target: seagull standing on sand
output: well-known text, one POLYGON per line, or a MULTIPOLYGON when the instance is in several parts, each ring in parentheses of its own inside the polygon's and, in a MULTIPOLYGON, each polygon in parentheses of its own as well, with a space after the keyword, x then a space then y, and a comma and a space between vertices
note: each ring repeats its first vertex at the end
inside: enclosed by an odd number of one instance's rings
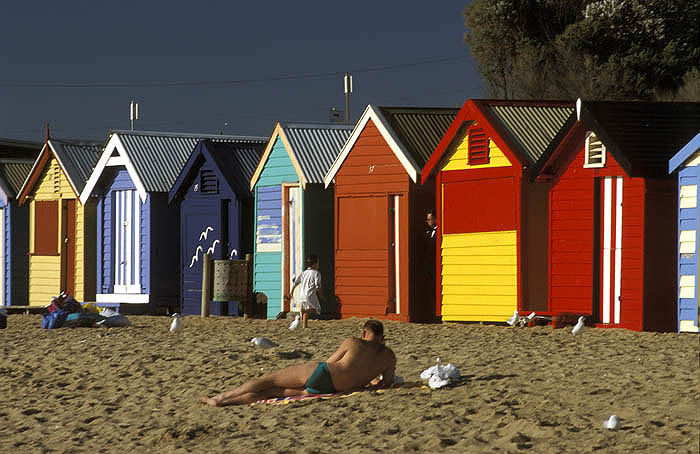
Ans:
POLYGON ((603 428, 611 430, 618 430, 620 427, 620 418, 616 415, 611 415, 608 420, 606 420, 603 424, 603 428))
POLYGON ((513 316, 505 322, 509 325, 512 326, 513 326, 517 323, 518 319, 518 312, 519 311, 515 310, 513 316))
POLYGON ((183 328, 183 325, 181 321, 180 316, 178 313, 174 313, 172 316, 173 319, 171 323, 169 331, 174 334, 177 333, 181 332, 183 328))
POLYGON ((251 339, 251 343, 257 347, 265 349, 273 348, 279 346, 276 343, 264 337, 255 337, 251 339))
POLYGON ((573 327, 572 332, 575 335, 579 333, 583 330, 585 317, 584 316, 580 316, 576 325, 573 327))
POLYGON ((296 315, 294 321, 289 325, 289 329, 292 330, 296 330, 300 325, 300 316, 298 315, 296 315))

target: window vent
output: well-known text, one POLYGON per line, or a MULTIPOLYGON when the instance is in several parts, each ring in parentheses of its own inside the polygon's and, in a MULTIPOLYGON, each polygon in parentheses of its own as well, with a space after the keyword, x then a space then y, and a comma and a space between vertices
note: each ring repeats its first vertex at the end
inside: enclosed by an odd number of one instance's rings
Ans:
POLYGON ((606 152, 606 147, 602 142, 593 132, 589 132, 586 137, 585 144, 585 158, 584 167, 589 168, 599 168, 605 166, 606 152))
POLYGON ((53 187, 54 194, 56 194, 60 193, 61 172, 60 168, 57 163, 54 162, 51 167, 53 187))
POLYGON ((489 140, 483 129, 479 128, 472 128, 469 130, 468 145, 468 165, 483 165, 489 163, 489 140))
POLYGON ((218 194, 219 188, 218 183, 218 179, 213 171, 203 170, 200 174, 200 185, 202 194, 218 194))

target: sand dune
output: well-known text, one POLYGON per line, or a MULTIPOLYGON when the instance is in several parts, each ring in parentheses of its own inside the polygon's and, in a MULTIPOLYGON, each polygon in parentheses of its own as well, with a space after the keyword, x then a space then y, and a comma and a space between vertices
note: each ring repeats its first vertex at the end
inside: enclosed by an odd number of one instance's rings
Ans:
POLYGON ((699 338, 695 335, 640 333, 623 330, 586 329, 581 336, 572 336, 569 329, 533 328, 452 324, 422 325, 386 322, 387 343, 398 354, 398 372, 407 382, 405 386, 380 393, 369 392, 328 400, 313 400, 277 406, 267 405, 215 408, 199 403, 199 397, 227 390, 268 370, 307 360, 320 362, 330 355, 345 336, 357 335, 364 320, 312 321, 310 330, 288 331, 289 321, 185 317, 183 335, 168 335, 169 317, 130 316, 133 326, 126 328, 64 328, 44 332, 38 315, 10 315, 7 330, 0 330, 0 443, 3 452, 33 453, 58 452, 148 453, 153 452, 260 452, 317 453, 404 452, 671 453, 698 453, 699 430, 699 338), (455 387, 433 391, 422 386, 419 374, 439 357, 458 366, 465 378, 455 387), (281 346, 265 351, 255 349, 247 340, 254 336, 266 336, 281 346), (602 423, 613 413, 621 417, 621 431, 603 430, 602 423))

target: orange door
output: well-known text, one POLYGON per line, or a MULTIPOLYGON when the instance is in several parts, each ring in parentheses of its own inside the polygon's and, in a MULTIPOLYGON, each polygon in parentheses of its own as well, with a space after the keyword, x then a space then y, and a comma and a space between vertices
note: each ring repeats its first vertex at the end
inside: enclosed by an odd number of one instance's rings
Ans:
POLYGON ((74 296, 75 294, 75 199, 62 200, 62 221, 61 236, 62 240, 61 249, 61 290, 74 296))

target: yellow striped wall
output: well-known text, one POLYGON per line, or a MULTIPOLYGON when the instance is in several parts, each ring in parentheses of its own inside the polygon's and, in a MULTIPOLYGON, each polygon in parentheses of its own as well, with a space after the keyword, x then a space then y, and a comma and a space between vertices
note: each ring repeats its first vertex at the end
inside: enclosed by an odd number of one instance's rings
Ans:
POLYGON ((441 170, 445 171, 450 170, 461 170, 500 167, 508 167, 512 165, 508 159, 492 140, 489 140, 489 163, 481 165, 467 165, 468 151, 468 136, 466 127, 453 141, 451 145, 451 155, 441 170))
MULTIPOLYGON (((44 306, 48 304, 52 297, 60 293, 60 275, 61 261, 60 252, 62 211, 59 204, 57 224, 58 232, 56 256, 47 256, 33 255, 34 249, 34 237, 35 201, 76 199, 75 276, 75 298, 79 301, 84 301, 86 296, 85 267, 86 267, 84 249, 86 232, 85 227, 84 208, 76 196, 68 180, 55 159, 51 157, 29 197, 30 201, 30 229, 29 288, 29 305, 44 306)), ((95 297, 87 294, 90 299, 95 297)))
POLYGON ((503 321, 509 318, 517 308, 517 235, 514 231, 469 233, 442 235, 442 321, 503 321))

